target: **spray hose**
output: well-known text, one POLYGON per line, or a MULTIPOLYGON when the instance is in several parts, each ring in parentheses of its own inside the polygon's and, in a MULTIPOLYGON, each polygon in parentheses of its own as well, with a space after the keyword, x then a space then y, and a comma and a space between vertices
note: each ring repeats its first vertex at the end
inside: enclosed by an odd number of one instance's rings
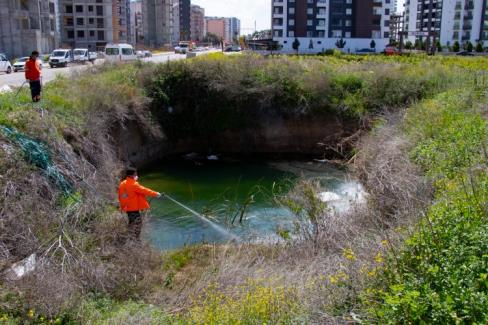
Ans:
POLYGON ((164 197, 186 210, 188 211, 203 221, 208 224, 213 228, 220 233, 225 235, 233 240, 239 242, 240 238, 226 229, 210 220, 192 209, 181 203, 167 194, 163 194, 164 197))

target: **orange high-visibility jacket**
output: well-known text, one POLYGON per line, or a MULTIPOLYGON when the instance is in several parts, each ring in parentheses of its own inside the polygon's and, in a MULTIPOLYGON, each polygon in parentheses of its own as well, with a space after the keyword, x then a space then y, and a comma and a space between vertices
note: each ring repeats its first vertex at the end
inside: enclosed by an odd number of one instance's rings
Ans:
POLYGON ((146 199, 146 196, 157 197, 158 193, 142 186, 136 181, 132 177, 128 177, 120 183, 119 187, 118 196, 121 210, 125 212, 132 212, 144 210, 148 209, 150 206, 146 199))
POLYGON ((39 60, 33 60, 30 58, 26 61, 25 66, 25 78, 30 81, 35 81, 39 80, 41 76, 41 72, 40 65, 38 61, 39 60))

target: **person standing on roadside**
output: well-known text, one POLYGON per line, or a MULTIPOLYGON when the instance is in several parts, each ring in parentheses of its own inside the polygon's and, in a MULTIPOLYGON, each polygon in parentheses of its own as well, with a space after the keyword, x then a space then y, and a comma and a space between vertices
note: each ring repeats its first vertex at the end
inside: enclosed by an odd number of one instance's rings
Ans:
POLYGON ((118 196, 121 210, 127 213, 129 222, 128 223, 129 232, 135 239, 139 239, 142 227, 142 218, 141 211, 149 209, 150 206, 146 198, 148 197, 155 197, 159 198, 163 195, 160 193, 144 187, 137 182, 138 180, 137 170, 134 168, 128 168, 126 171, 126 178, 119 184, 118 196))
POLYGON ((34 102, 39 102, 41 98, 41 92, 42 88, 41 81, 41 68, 40 63, 38 59, 39 55, 39 51, 32 51, 30 58, 26 61, 25 66, 25 79, 29 82, 31 93, 33 103, 34 102))

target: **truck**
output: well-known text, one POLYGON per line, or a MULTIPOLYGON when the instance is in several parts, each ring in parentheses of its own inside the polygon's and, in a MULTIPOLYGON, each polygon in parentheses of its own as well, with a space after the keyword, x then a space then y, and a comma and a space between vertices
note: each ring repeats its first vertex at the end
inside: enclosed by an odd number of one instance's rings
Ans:
POLYGON ((185 54, 188 52, 193 51, 194 47, 194 43, 189 41, 181 41, 177 47, 175 47, 175 53, 185 54))
POLYGON ((66 67, 68 64, 73 62, 73 54, 72 50, 68 49, 57 49, 52 52, 52 53, 49 58, 49 64, 51 68, 62 66, 60 67, 66 67))
POLYGON ((78 48, 73 50, 73 56, 74 62, 84 63, 88 62, 92 62, 93 63, 97 58, 97 53, 91 52, 90 53, 88 49, 78 48))

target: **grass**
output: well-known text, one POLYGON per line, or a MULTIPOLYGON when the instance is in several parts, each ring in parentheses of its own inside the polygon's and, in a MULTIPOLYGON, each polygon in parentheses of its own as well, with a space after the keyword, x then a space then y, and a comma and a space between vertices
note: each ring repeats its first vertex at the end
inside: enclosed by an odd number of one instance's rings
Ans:
POLYGON ((145 64, 97 67, 72 79, 60 78, 46 86, 43 105, 49 110, 44 119, 32 108, 27 91, 0 96, 0 124, 11 126, 50 146, 55 165, 74 187, 74 196, 64 198, 43 174, 23 159, 18 149, 4 137, 0 137, 0 183, 2 214, 0 218, 0 264, 3 268, 40 249, 46 261, 35 274, 18 282, 1 283, 0 322, 53 322, 99 324, 129 323, 222 324, 281 324, 365 321, 375 323, 484 323, 487 319, 487 197, 486 158, 487 139, 486 58, 432 57, 419 56, 395 57, 337 55, 329 57, 291 57, 225 56, 213 54, 202 58, 159 65, 145 64), (148 139, 163 133, 171 139, 208 136, 224 131, 246 129, 265 115, 289 119, 323 116, 364 121, 365 129, 374 128, 354 149, 357 174, 369 192, 369 204, 339 217, 319 203, 311 183, 300 184, 284 202, 294 208, 302 224, 283 244, 206 245, 186 248, 160 255, 147 246, 127 241, 124 221, 112 206, 121 163, 114 147, 114 131, 135 123, 148 139))

